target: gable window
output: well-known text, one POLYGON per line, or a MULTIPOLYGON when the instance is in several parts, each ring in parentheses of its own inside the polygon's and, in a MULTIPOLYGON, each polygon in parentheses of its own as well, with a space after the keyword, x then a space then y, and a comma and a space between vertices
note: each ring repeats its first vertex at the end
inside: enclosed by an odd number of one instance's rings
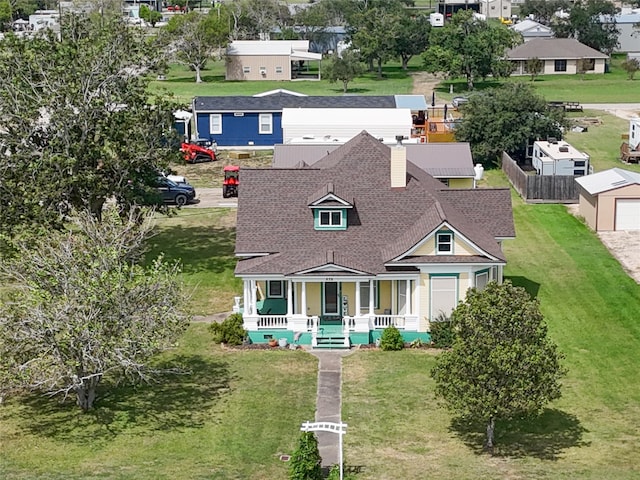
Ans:
POLYGON ((283 281, 267 281, 267 297, 272 298, 283 298, 284 294, 283 281))
POLYGON ((326 211, 319 211, 319 227, 339 227, 343 226, 343 214, 342 210, 332 210, 326 211))
POLYGON ((441 232, 436 234, 436 254, 453 254, 453 234, 450 232, 441 232))
POLYGON ((272 122, 273 124, 272 114, 259 114, 259 134, 273 134, 273 129, 272 122))
POLYGON ((567 68, 567 61, 565 60, 555 60, 554 65, 554 71, 557 72, 566 72, 567 68))
MULTIPOLYGON (((360 291, 361 313, 368 313, 369 309, 370 293, 370 281, 360 282, 360 291)), ((374 281, 373 284, 374 306, 375 310, 379 308, 380 301, 379 296, 379 281, 374 281)))
POLYGON ((251 72, 251 67, 249 66, 243 66, 243 73, 246 74, 252 73, 251 72))
POLYGON ((210 121, 210 133, 213 134, 221 134, 222 132, 222 115, 220 114, 211 114, 209 119, 210 121))

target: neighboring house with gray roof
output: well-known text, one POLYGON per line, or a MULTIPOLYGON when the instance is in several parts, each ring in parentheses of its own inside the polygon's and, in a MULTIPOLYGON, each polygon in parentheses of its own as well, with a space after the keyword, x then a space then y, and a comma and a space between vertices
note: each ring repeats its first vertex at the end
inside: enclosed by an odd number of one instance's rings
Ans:
MULTIPOLYGON (((428 173, 432 176, 451 188, 474 188, 476 174, 469 143, 464 142, 450 142, 442 143, 406 144, 407 160, 428 173)), ((342 144, 331 143, 329 144, 303 145, 291 144, 279 144, 274 146, 274 153, 272 161, 272 168, 306 168, 311 167, 322 158, 339 148, 342 144)))
POLYGON ((604 73, 609 56, 583 44, 574 39, 566 38, 541 38, 528 41, 508 51, 506 56, 514 65, 513 75, 528 75, 527 66, 527 61, 536 58, 542 60, 544 64, 542 74, 578 74, 578 61, 584 61, 585 73, 604 73))
MULTIPOLYGON (((309 52, 309 40, 235 40, 228 45, 226 52, 226 80, 251 80, 255 81, 264 80, 292 80, 298 76, 301 64, 312 61, 320 63, 322 59, 322 54, 309 52)), ((314 78, 320 78, 320 74, 314 74, 314 78)))
POLYGON ((536 38, 553 38, 553 33, 550 27, 530 19, 526 19, 510 26, 511 29, 521 34, 525 42, 529 41, 536 38))
POLYGON ((375 342, 387 326, 394 325, 401 331, 406 342, 417 338, 428 342, 431 323, 442 314, 449 315, 471 287, 482 288, 491 280, 502 282, 506 258, 502 250, 502 240, 515 238, 510 189, 450 189, 409 160, 409 151, 404 145, 388 147, 364 131, 351 140, 330 152, 307 168, 243 169, 238 208, 235 254, 239 259, 235 272, 244 282, 243 320, 252 341, 260 343, 272 338, 283 338, 303 344, 338 347, 375 342))
MULTIPOLYGON (((346 109, 391 109, 406 108, 410 105, 426 109, 426 102, 423 95, 402 95, 372 96, 358 95, 336 96, 310 96, 287 90, 280 89, 247 96, 203 96, 194 98, 192 106, 193 120, 197 138, 216 142, 219 147, 271 146, 283 142, 282 116, 284 108, 325 109, 333 108, 346 109)), ((362 123, 360 129, 365 129, 366 125, 362 123)))

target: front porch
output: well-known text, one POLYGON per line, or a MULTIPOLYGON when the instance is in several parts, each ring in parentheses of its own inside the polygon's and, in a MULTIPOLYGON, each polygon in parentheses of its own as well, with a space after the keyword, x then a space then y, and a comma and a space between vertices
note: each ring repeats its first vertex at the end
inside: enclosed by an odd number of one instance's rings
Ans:
POLYGON ((425 325, 421 325, 417 305, 419 298, 416 291, 419 283, 417 277, 397 280, 333 281, 253 280, 244 280, 244 297, 238 297, 234 308, 243 313, 244 325, 252 342, 263 343, 272 338, 286 338, 289 343, 319 347, 327 346, 347 348, 355 344, 374 344, 385 328, 393 325, 401 331, 406 342, 410 342, 417 338, 427 342, 430 338, 425 325))

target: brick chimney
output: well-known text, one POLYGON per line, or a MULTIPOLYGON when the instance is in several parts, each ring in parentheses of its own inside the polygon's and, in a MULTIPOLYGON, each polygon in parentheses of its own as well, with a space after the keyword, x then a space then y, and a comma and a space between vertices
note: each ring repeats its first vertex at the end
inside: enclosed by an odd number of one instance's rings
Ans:
POLYGON ((391 188, 393 189, 406 188, 406 147, 402 145, 403 136, 399 135, 396 136, 397 144, 391 148, 390 169, 391 188))

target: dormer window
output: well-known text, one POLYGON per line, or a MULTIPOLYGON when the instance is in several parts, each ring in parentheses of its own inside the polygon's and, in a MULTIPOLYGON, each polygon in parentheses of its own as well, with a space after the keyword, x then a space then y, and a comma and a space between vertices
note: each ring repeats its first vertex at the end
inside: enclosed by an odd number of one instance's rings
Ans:
POLYGON ((445 255, 453 253, 453 233, 449 232, 439 232, 436 236, 436 253, 440 255, 445 255))
POLYGON ((339 227, 343 225, 343 214, 342 210, 325 211, 319 210, 319 226, 324 227, 339 227))
POLYGON ((314 230, 346 230, 348 221, 347 211, 354 207, 353 200, 343 194, 337 193, 334 185, 331 182, 320 189, 309 197, 309 208, 313 211, 314 225, 314 230))

